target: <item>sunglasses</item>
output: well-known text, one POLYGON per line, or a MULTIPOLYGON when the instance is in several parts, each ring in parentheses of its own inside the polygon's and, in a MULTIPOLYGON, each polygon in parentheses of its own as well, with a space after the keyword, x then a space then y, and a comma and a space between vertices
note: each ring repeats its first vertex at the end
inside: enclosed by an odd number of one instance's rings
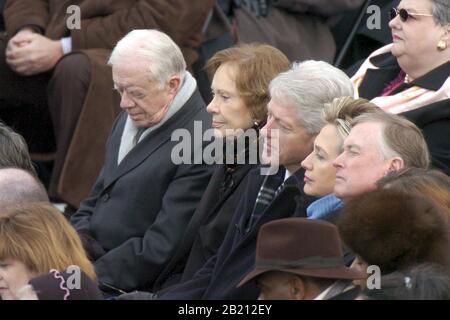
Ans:
POLYGON ((399 15, 402 22, 406 22, 410 17, 419 16, 428 16, 430 17, 434 16, 432 14, 418 13, 410 13, 405 9, 401 8, 403 9, 392 8, 390 11, 390 16, 391 20, 398 16, 399 15))

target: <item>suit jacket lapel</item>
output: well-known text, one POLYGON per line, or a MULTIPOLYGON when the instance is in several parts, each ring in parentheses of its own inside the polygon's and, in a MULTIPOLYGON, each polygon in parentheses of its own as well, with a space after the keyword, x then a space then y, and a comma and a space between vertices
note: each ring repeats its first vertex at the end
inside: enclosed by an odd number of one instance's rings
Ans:
MULTIPOLYGON (((234 182, 232 186, 228 188, 222 196, 214 203, 212 203, 213 207, 209 208, 208 212, 211 213, 215 212, 229 197, 235 190, 248 173, 253 166, 249 165, 244 165, 238 169, 233 178, 234 182)), ((222 170, 221 181, 223 181, 224 177, 224 170, 222 170)))
MULTIPOLYGON (((176 113, 162 126, 150 133, 128 153, 110 176, 111 178, 106 180, 104 188, 106 188, 113 182, 139 165, 144 161, 164 144, 170 141, 172 132, 177 129, 185 127, 186 123, 190 121, 197 111, 203 107, 203 103, 198 103, 197 100, 201 99, 198 92, 195 92, 192 97, 188 100, 182 108, 176 113), (187 113, 187 109, 193 109, 187 113)), ((114 154, 112 156, 114 160, 113 162, 117 165, 117 160, 121 137, 125 123, 125 119, 119 128, 115 132, 113 141, 115 142, 111 149, 114 154)))
POLYGON ((212 188, 204 193, 209 197, 205 200, 207 204, 203 207, 199 208, 195 213, 193 217, 186 230, 185 234, 187 238, 183 243, 184 243, 190 246, 191 244, 189 238, 197 235, 198 228, 213 214, 214 214, 236 189, 252 167, 249 165, 245 165, 238 169, 239 171, 237 175, 234 180, 235 182, 232 187, 228 188, 224 195, 220 198, 218 197, 219 187, 217 187, 223 180, 225 175, 225 171, 223 167, 219 167, 211 178, 211 182, 214 184, 214 188, 212 188))
POLYGON ((368 69, 365 76, 363 81, 358 89, 360 97, 365 98, 369 100, 374 98, 380 95, 384 88, 388 85, 391 80, 395 78, 401 70, 394 56, 390 52, 370 58, 370 62, 379 69, 368 69))

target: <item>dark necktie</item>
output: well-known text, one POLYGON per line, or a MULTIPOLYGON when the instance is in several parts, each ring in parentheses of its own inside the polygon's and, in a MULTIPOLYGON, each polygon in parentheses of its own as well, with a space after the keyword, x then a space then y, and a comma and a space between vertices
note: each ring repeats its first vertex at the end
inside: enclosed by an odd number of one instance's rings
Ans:
POLYGON ((249 232, 253 226, 259 219, 262 214, 269 205, 277 196, 281 190, 284 184, 285 174, 285 167, 280 167, 277 173, 273 175, 267 175, 260 189, 257 197, 255 203, 252 213, 247 223, 245 228, 245 232, 249 232))

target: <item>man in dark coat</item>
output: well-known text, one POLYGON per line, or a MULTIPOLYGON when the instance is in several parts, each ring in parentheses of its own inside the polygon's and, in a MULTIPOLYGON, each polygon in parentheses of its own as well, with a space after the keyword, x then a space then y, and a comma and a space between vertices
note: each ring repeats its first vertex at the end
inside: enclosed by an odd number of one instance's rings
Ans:
MULTIPOLYGON (((179 143, 171 138, 175 130, 190 134, 185 138, 191 141, 202 137, 203 131, 211 127, 211 118, 197 89, 196 81, 186 69, 186 64, 179 48, 167 35, 155 30, 134 30, 119 42, 113 51, 110 60, 112 66, 114 86, 122 97, 120 107, 124 110, 117 119, 108 140, 105 163, 90 196, 82 202, 79 210, 73 215, 71 222, 81 235, 88 253, 93 261, 103 290, 112 290, 116 293, 137 289, 150 288, 164 266, 180 244, 184 231, 209 180, 213 167, 196 162, 177 164, 173 156, 173 149, 179 143)), ((202 144, 195 141, 189 143, 193 154, 202 154, 202 144)))
POLYGON ((312 200, 303 193, 303 172, 299 163, 312 151, 314 138, 324 124, 320 116, 325 103, 331 102, 334 98, 353 95, 353 88, 348 77, 341 71, 324 62, 309 61, 294 65, 292 69, 279 75, 270 84, 271 100, 268 105, 269 115, 267 123, 261 132, 265 140, 263 158, 265 162, 270 162, 272 168, 280 167, 276 174, 268 175, 261 167, 249 172, 248 182, 218 254, 209 259, 190 281, 180 284, 160 293, 161 299, 256 299, 258 295, 257 287, 251 284, 236 288, 241 279, 254 267, 256 239, 260 227, 269 221, 293 216, 295 211, 305 216, 306 208, 312 200))
POLYGON ((197 59, 196 48, 200 45, 204 23, 214 1, 208 0, 186 1, 182 0, 8 0, 4 9, 5 27, 6 33, 0 37, 0 117, 25 137, 36 160, 48 161, 54 159, 53 173, 49 189, 51 196, 59 198, 75 207, 87 196, 99 172, 104 160, 105 143, 114 121, 120 111, 118 107, 119 97, 112 89, 111 68, 107 64, 107 60, 115 43, 131 30, 153 28, 167 33, 180 47, 189 66, 197 59), (56 134, 56 153, 50 158, 50 153, 54 151, 52 130, 56 134))

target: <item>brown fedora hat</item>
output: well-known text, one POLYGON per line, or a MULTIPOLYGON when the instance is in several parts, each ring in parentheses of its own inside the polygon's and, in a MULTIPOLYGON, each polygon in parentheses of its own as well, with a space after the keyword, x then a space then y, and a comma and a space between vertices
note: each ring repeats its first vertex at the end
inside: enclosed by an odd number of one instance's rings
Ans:
POLYGON ((362 279, 368 276, 363 273, 346 267, 344 262, 341 243, 336 226, 330 223, 324 221, 301 218, 287 218, 273 221, 262 226, 258 235, 254 270, 247 274, 239 284, 241 286, 258 276, 269 271, 280 271, 292 273, 305 276, 332 279, 362 279))

